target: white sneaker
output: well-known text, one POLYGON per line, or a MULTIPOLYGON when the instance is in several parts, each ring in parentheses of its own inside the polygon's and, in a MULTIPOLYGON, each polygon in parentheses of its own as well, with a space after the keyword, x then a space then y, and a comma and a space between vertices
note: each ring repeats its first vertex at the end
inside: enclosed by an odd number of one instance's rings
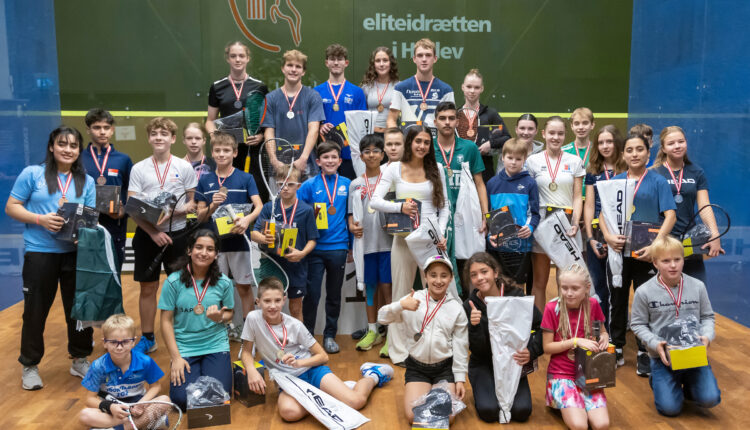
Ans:
POLYGON ((42 388, 43 384, 38 370, 38 366, 34 365, 35 366, 24 366, 22 372, 22 385, 23 389, 28 390, 38 390, 42 388))
POLYGON ((363 377, 367 377, 371 375, 377 376, 378 382, 378 386, 380 387, 387 382, 391 380, 394 374, 394 370, 390 365, 378 363, 366 362, 360 368, 363 377))
POLYGON ((90 364, 86 358, 74 358, 71 365, 70 370, 70 374, 77 377, 84 378, 89 369, 90 364))

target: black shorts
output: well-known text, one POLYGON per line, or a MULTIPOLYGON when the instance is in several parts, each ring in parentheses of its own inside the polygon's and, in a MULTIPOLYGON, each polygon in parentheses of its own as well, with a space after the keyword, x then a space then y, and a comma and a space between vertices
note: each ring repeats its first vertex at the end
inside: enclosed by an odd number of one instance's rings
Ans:
MULTIPOLYGON (((173 240, 172 245, 168 246, 164 254, 158 270, 148 276, 147 272, 149 267, 160 252, 162 248, 156 245, 148 234, 140 228, 136 228, 135 234, 132 241, 132 246, 135 257, 134 272, 133 277, 136 282, 154 282, 159 280, 160 271, 163 264, 166 273, 169 274, 173 271, 170 266, 176 262, 180 257, 186 254, 187 249, 188 236, 183 236, 173 240)), ((172 237, 179 236, 183 230, 170 233, 172 237)))
POLYGON ((449 358, 434 364, 426 364, 418 361, 409 356, 405 361, 406 370, 405 375, 405 383, 414 382, 425 382, 433 385, 444 380, 450 383, 455 382, 452 367, 453 359, 449 358))

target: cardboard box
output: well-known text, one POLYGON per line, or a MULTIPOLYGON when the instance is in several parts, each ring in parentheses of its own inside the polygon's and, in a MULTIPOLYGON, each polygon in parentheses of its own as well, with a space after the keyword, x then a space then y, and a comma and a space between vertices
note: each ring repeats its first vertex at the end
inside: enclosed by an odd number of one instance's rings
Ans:
POLYGON ((627 221, 625 229, 625 236, 627 237, 623 252, 624 256, 638 257, 635 252, 645 247, 650 245, 657 236, 660 228, 660 224, 656 224, 636 221, 627 221))
POLYGON ((158 207, 137 197, 133 196, 128 198, 125 208, 125 212, 131 217, 143 220, 155 226, 166 215, 161 207, 158 207))
MULTIPOLYGON (((252 392, 249 387, 247 379, 247 373, 242 362, 238 360, 233 363, 234 389, 234 399, 247 407, 250 407, 261 404, 265 404, 266 400, 266 396, 252 392)), ((260 373, 265 381, 265 367, 261 364, 255 361, 255 367, 260 373)))
POLYGON ((88 207, 78 203, 66 202, 57 210, 57 214, 65 220, 63 225, 56 235, 57 239, 72 242, 78 241, 78 230, 81 228, 95 228, 98 223, 99 212, 94 208, 88 207))
POLYGON ((708 365, 707 354, 707 350, 705 345, 697 345, 699 346, 687 347, 682 347, 668 346, 667 350, 672 370, 679 370, 706 366, 708 365))
POLYGON ((413 201, 417 203, 417 210, 418 214, 416 218, 414 219, 407 215, 401 212, 395 213, 386 213, 386 225, 385 227, 386 233, 397 236, 406 236, 420 226, 421 202, 416 199, 397 199, 393 202, 401 203, 409 201, 413 201))
POLYGON ((96 208, 98 212, 105 214, 114 214, 119 212, 121 205, 120 194, 121 196, 121 187, 117 185, 96 185, 96 208))
POLYGON ((230 401, 227 401, 223 404, 219 405, 190 408, 187 409, 188 428, 197 428, 208 427, 231 424, 230 401))
POLYGON ((596 353, 581 347, 575 348, 575 362, 576 372, 575 381, 578 386, 583 389, 589 391, 606 388, 614 387, 616 382, 616 357, 614 351, 614 345, 610 344, 608 350, 596 353))
MULTIPOLYGON (((221 236, 228 235, 234 227, 234 219, 229 216, 224 216, 215 219, 214 221, 217 229, 218 235, 221 236)), ((244 212, 235 213, 237 217, 244 217, 244 212)))

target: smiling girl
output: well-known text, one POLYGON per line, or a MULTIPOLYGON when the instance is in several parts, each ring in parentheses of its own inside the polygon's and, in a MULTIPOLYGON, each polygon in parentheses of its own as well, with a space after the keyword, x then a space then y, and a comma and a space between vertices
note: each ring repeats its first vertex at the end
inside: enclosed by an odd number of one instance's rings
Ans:
POLYGON ((373 112, 377 112, 377 116, 375 121, 374 132, 383 134, 386 129, 386 124, 394 91, 395 85, 399 83, 398 64, 390 48, 383 46, 375 48, 370 56, 368 68, 362 80, 361 85, 366 97, 368 109, 373 112))

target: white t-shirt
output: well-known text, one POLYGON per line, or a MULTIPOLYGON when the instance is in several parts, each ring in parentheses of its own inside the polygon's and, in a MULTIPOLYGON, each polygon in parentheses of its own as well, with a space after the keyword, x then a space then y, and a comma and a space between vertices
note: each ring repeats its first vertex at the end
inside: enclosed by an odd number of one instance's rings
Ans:
MULTIPOLYGON (((365 190, 366 186, 363 176, 359 176, 351 182, 349 192, 349 202, 348 206, 350 215, 353 206, 352 199, 361 197, 364 210, 362 223, 363 229, 363 234, 364 254, 369 254, 379 252, 387 252, 391 250, 392 244, 392 236, 386 233, 381 226, 380 220, 377 211, 370 213, 370 200, 365 190)), ((376 187, 377 177, 368 178, 370 188, 370 192, 373 193, 376 187)))
MULTIPOLYGON (((549 189, 549 184, 552 182, 549 174, 545 157, 546 151, 531 155, 527 160, 526 166, 530 175, 536 180, 539 191, 539 202, 540 208, 550 206, 568 208, 573 208, 574 178, 585 177, 585 171, 582 166, 582 160, 578 157, 569 153, 561 152, 562 158, 556 175, 555 182, 558 186, 554 192, 549 189)), ((550 167, 554 170, 558 160, 550 158, 550 167)))
POLYGON ((375 127, 386 128, 386 124, 391 104, 393 99, 394 89, 395 85, 399 82, 391 82, 387 84, 382 84, 375 81, 374 85, 364 85, 362 88, 366 96, 367 104, 369 110, 377 113, 375 124, 375 127), (384 107, 382 112, 377 112, 377 107, 381 102, 384 107), (382 100, 378 100, 379 95, 382 95, 382 100))
MULTIPOLYGON (((266 366, 270 369, 275 369, 294 376, 298 376, 307 371, 310 367, 292 367, 277 361, 277 353, 282 348, 270 332, 262 314, 262 310, 252 310, 246 317, 241 338, 254 343, 256 352, 260 354, 266 366)), ((286 314, 282 314, 282 324, 270 325, 279 341, 283 343, 283 325, 287 331, 287 342, 284 348, 285 353, 292 353, 298 360, 308 358, 312 356, 310 349, 317 342, 301 321, 286 314)))
MULTIPOLYGON (((187 190, 194 190, 198 183, 194 168, 190 162, 175 156, 171 156, 171 162, 166 177, 163 190, 171 193, 178 198, 187 190)), ((152 159, 154 157, 149 157, 135 164, 131 170, 128 191, 147 196, 152 197, 162 191, 152 159)), ((172 221, 172 231, 178 231, 184 228, 186 224, 186 219, 185 215, 175 217, 172 221)), ((165 232, 169 229, 169 222, 167 221, 155 227, 160 231, 165 232)), ((159 174, 163 173, 167 166, 166 162, 158 165, 159 174)), ((178 209, 186 202, 183 198, 177 208, 178 209)))

